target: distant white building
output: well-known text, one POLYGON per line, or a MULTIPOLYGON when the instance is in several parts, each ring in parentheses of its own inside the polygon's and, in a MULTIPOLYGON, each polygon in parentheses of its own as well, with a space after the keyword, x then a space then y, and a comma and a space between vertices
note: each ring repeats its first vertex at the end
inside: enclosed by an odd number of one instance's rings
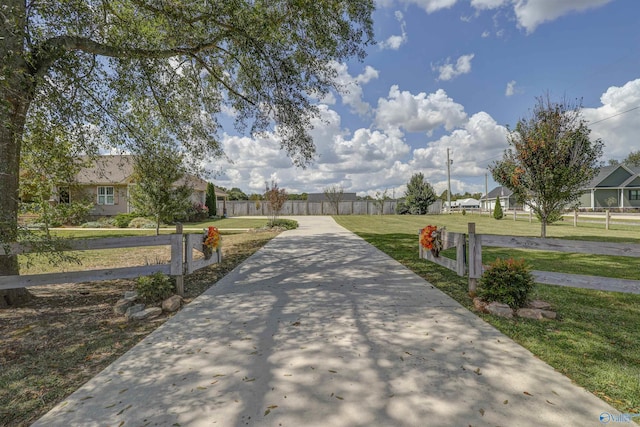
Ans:
MULTIPOLYGON (((480 201, 472 198, 468 198, 466 199, 462 199, 451 201, 451 209, 480 209, 480 201)), ((448 202, 444 202, 442 207, 446 210, 448 206, 448 202)))

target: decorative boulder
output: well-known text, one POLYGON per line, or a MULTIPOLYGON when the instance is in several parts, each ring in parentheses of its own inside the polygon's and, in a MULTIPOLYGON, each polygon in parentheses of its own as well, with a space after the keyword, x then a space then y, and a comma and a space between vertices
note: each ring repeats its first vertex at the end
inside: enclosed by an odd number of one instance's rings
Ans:
POLYGON ((182 298, 178 295, 174 295, 163 301, 162 306, 162 310, 166 311, 167 312, 173 312, 177 311, 180 307, 182 302, 182 298))
POLYGON ((501 303, 497 302, 492 302, 486 305, 486 310, 488 313, 507 318, 513 318, 513 310, 506 304, 501 303))
POLYGON ((532 308, 519 308, 516 313, 518 317, 526 318, 530 319, 539 320, 543 319, 543 316, 541 310, 532 308))
POLYGON ((487 312, 486 305, 487 307, 487 302, 478 297, 475 297, 473 300, 474 306, 477 311, 482 312, 487 312))
POLYGON ((126 310, 125 315, 127 319, 131 319, 134 314, 140 312, 141 312, 145 309, 145 305, 143 304, 137 304, 130 307, 126 310))

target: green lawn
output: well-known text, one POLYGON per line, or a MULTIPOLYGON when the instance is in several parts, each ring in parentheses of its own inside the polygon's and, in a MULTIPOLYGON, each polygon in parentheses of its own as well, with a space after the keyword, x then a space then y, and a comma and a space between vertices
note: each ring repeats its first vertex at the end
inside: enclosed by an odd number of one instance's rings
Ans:
MULTIPOLYGON (((541 359, 622 412, 640 413, 640 295, 597 291, 536 284, 533 297, 548 301, 559 314, 559 320, 542 322, 523 319, 510 320, 483 314, 478 315, 528 349, 541 359)), ((418 257, 418 230, 429 224, 445 226, 451 231, 466 232, 468 222, 476 222, 476 233, 528 236, 539 236, 540 228, 536 221, 505 219, 497 221, 492 218, 475 215, 439 215, 435 216, 335 216, 335 220, 415 272, 471 310, 472 302, 467 292, 467 279, 418 257)), ((640 279, 637 258, 591 256, 572 254, 492 248, 483 249, 483 260, 488 261, 499 256, 524 258, 536 269, 640 279)), ((572 222, 565 221, 548 227, 548 237, 582 240, 640 243, 640 227, 616 225, 606 232, 603 225, 589 224, 574 228, 572 222)), ((444 255, 453 257, 450 250, 444 255)))

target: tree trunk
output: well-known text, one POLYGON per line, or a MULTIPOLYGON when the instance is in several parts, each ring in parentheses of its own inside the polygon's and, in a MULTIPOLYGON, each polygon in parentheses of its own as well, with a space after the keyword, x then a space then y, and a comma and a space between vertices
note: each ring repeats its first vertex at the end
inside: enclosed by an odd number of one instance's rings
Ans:
POLYGON ((541 236, 542 238, 546 238, 546 233, 547 221, 545 217, 542 217, 541 220, 541 236))
MULTIPOLYGON (((0 243, 16 242, 17 238, 17 222, 19 195, 19 172, 21 144, 28 108, 33 98, 34 88, 33 72, 25 60, 23 33, 25 21, 25 2, 18 0, 8 0, 3 16, 18 17, 16 20, 2 19, 0 23, 0 39, 4 40, 0 46, 0 72, 5 78, 0 81, 0 243)), ((25 288, 0 291, 0 305, 15 305, 23 302, 31 296, 25 288)), ((0 275, 15 275, 19 273, 17 255, 5 255, 4 249, 0 254, 0 275)))

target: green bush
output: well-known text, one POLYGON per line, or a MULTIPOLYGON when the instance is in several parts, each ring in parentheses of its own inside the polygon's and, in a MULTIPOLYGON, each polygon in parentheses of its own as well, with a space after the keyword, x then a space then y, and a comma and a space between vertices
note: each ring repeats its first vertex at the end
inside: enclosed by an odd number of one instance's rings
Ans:
POLYGON ((275 219, 277 220, 272 220, 268 222, 267 227, 272 228, 281 228, 286 230, 290 230, 298 228, 299 225, 297 221, 293 220, 283 219, 275 219))
POLYGON ((81 227, 84 228, 103 228, 104 226, 104 224, 100 222, 96 221, 90 221, 92 222, 87 222, 82 224, 81 227))
POLYGON ((135 213, 121 213, 116 215, 113 219, 113 223, 116 227, 121 228, 127 228, 132 220, 139 217, 139 214, 135 213))
POLYGON ((158 303, 172 295, 175 289, 175 285, 172 279, 168 276, 160 272, 158 272, 148 276, 142 276, 136 279, 136 290, 140 299, 147 303, 158 303))
POLYGON ((494 218, 498 220, 502 219, 504 216, 499 197, 497 197, 496 200, 496 202, 493 214, 494 218))
POLYGON ((518 260, 508 259, 506 260, 496 259, 483 274, 479 281, 478 296, 487 301, 495 301, 506 304, 513 308, 525 307, 534 285, 534 280, 529 267, 524 260, 518 260))
POLYGON ((93 207, 93 203, 73 202, 75 203, 66 204, 62 203, 55 206, 50 222, 52 226, 57 226, 65 224, 68 225, 79 225, 87 221, 90 212, 93 207))
POLYGON ((154 228, 155 226, 155 222, 147 218, 141 217, 136 217, 130 221, 128 227, 131 228, 154 228))

